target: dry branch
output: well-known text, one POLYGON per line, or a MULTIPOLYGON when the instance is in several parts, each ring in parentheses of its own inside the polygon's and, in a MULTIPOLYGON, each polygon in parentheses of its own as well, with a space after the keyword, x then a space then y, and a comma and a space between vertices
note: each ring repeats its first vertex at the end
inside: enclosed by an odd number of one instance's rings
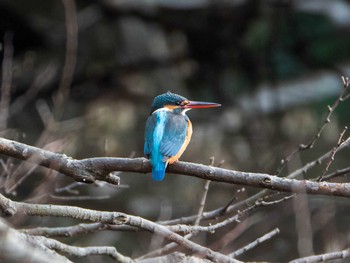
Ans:
POLYGON ((32 240, 25 235, 10 227, 2 220, 0 220, 0 262, 15 263, 28 262, 47 263, 45 262, 62 263, 67 263, 72 262, 67 259, 54 252, 49 250, 45 247, 38 244, 33 244, 32 240))
MULTIPOLYGON (((0 153, 19 159, 28 161, 53 169, 73 178, 74 180, 87 183, 91 183, 98 179, 113 184, 119 184, 119 178, 111 172, 116 171, 147 173, 151 171, 151 166, 148 160, 144 158, 113 158, 109 157, 93 158, 78 160, 73 159, 63 154, 55 153, 14 141, 0 138, 0 153)), ((236 171, 198 164, 183 162, 178 162, 169 166, 167 171, 171 173, 193 176, 203 179, 220 182, 266 188, 286 192, 290 192, 337 196, 350 197, 350 183, 340 183, 318 182, 307 180, 298 180, 286 178, 282 178, 267 174, 236 171)), ((350 145, 350 140, 348 139, 338 147, 338 151, 346 146, 350 145)))
POLYGON ((230 258, 220 253, 214 251, 190 241, 175 233, 166 227, 143 218, 118 212, 113 212, 99 211, 70 206, 51 205, 35 204, 31 204, 13 201, 0 194, 0 208, 4 215, 11 216, 18 213, 33 216, 47 216, 64 217, 95 222, 99 222, 109 224, 126 225, 145 230, 158 235, 170 241, 175 242, 194 253, 217 262, 239 262, 239 261, 230 259, 230 258))
POLYGON ((280 233, 280 232, 278 228, 275 228, 275 229, 271 231, 260 237, 254 241, 243 247, 228 255, 235 258, 236 257, 244 253, 249 250, 254 248, 260 244, 270 239, 276 235, 280 233))
POLYGON ((342 259, 350 257, 350 248, 348 248, 346 249, 341 251, 328 253, 324 254, 311 256, 297 259, 290 261, 290 263, 307 263, 322 262, 330 260, 341 259, 342 259))

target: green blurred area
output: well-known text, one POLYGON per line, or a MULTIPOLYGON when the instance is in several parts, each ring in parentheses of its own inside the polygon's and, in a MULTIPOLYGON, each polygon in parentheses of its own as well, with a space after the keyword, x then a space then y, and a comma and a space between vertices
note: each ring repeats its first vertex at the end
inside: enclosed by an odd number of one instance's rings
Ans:
MULTIPOLYGON (((13 103, 22 96, 27 96, 27 102, 11 109, 6 137, 42 147, 52 142, 56 150, 76 158, 107 156, 123 157, 143 155, 143 133, 153 97, 169 90, 191 99, 222 103, 222 108, 188 112, 194 127, 193 139, 181 160, 209 164, 209 157, 214 156, 217 164, 225 159, 224 168, 275 174, 282 159, 303 143, 308 143, 322 124, 327 113, 327 105, 331 105, 342 91, 341 76, 349 73, 350 49, 350 21, 341 21, 336 12, 332 14, 332 5, 340 5, 350 14, 349 1, 326 1, 329 7, 322 1, 305 7, 301 1, 189 1, 185 4, 181 1, 76 1, 79 34, 76 66, 68 100, 64 103, 62 116, 55 120, 60 124, 43 134, 45 124, 43 115, 50 114, 62 75, 66 48, 65 11, 61 1, 38 1, 0 0, 0 39, 10 32, 14 49, 11 99, 13 103), (26 95, 31 86, 35 92, 32 97, 26 95)), ((46 197, 37 201, 76 205, 95 209, 120 211, 155 220, 161 215, 163 220, 191 215, 197 212, 204 183, 196 178, 168 174, 164 182, 158 183, 151 181, 150 175, 121 173, 121 182, 126 188, 81 186, 81 194, 112 196, 106 200, 64 202, 46 197)), ((212 235, 200 235, 197 239, 227 254, 275 227, 280 227, 281 233, 277 238, 244 255, 241 260, 284 261, 298 256, 298 239, 294 217, 296 205, 290 202, 274 207, 259 209, 244 221, 241 232, 232 225, 212 235), (232 230, 231 242, 216 245, 215 241, 232 230)), ((349 240, 348 203, 344 198, 308 197, 314 239, 314 253, 340 250, 349 240), (332 227, 334 236, 327 238, 327 226, 332 227), (329 215, 330 221, 317 220, 320 215, 329 215)), ((337 143, 340 133, 349 122, 349 101, 339 106, 313 149, 298 154, 284 171, 285 175, 331 150, 337 143)), ((152 237, 147 233, 103 233, 69 240, 76 245, 103 245, 108 241, 122 253, 135 257, 148 251, 152 237)), ((23 200, 72 182, 59 174, 47 184, 43 169, 39 169, 18 188, 17 199, 23 200)), ((228 204, 240 186, 213 183, 210 187, 206 211, 228 204)), ((70 225, 74 222, 60 219, 23 219, 13 223, 19 225, 70 225)), ((346 149, 339 155, 331 166, 332 171, 349 166, 350 151, 346 149)), ((316 178, 324 170, 324 165, 307 173, 307 178, 316 178)), ((258 189, 247 188, 239 201, 255 193, 258 189)), ((95 257, 101 262, 105 262, 103 257, 95 257)))

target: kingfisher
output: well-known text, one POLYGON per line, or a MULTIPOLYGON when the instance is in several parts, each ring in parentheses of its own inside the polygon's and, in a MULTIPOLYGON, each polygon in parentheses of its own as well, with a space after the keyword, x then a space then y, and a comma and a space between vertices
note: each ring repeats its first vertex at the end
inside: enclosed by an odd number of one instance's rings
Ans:
POLYGON ((191 101, 182 96, 169 92, 156 96, 153 101, 151 108, 151 113, 146 122, 145 137, 144 152, 146 156, 150 161, 152 165, 152 178, 156 181, 162 181, 165 175, 165 171, 168 164, 172 164, 178 160, 185 150, 192 136, 192 126, 191 122, 186 114, 190 109, 219 107, 222 104, 207 102, 195 101, 191 101))

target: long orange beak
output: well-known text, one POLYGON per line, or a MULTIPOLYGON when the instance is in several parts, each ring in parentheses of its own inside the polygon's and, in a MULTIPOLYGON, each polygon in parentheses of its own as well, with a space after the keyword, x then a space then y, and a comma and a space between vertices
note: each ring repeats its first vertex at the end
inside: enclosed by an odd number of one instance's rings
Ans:
POLYGON ((188 101, 190 102, 183 107, 186 108, 190 108, 194 109, 201 108, 209 108, 220 107, 221 105, 222 104, 208 102, 194 101, 188 101))

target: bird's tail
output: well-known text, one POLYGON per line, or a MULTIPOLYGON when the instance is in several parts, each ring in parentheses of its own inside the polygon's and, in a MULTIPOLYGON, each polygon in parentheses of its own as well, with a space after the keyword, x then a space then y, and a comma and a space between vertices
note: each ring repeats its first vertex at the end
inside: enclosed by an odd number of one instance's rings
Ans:
POLYGON ((168 163, 160 161, 156 163, 155 163, 152 168, 152 179, 155 181, 162 181, 164 179, 165 173, 166 168, 167 164, 168 163))

